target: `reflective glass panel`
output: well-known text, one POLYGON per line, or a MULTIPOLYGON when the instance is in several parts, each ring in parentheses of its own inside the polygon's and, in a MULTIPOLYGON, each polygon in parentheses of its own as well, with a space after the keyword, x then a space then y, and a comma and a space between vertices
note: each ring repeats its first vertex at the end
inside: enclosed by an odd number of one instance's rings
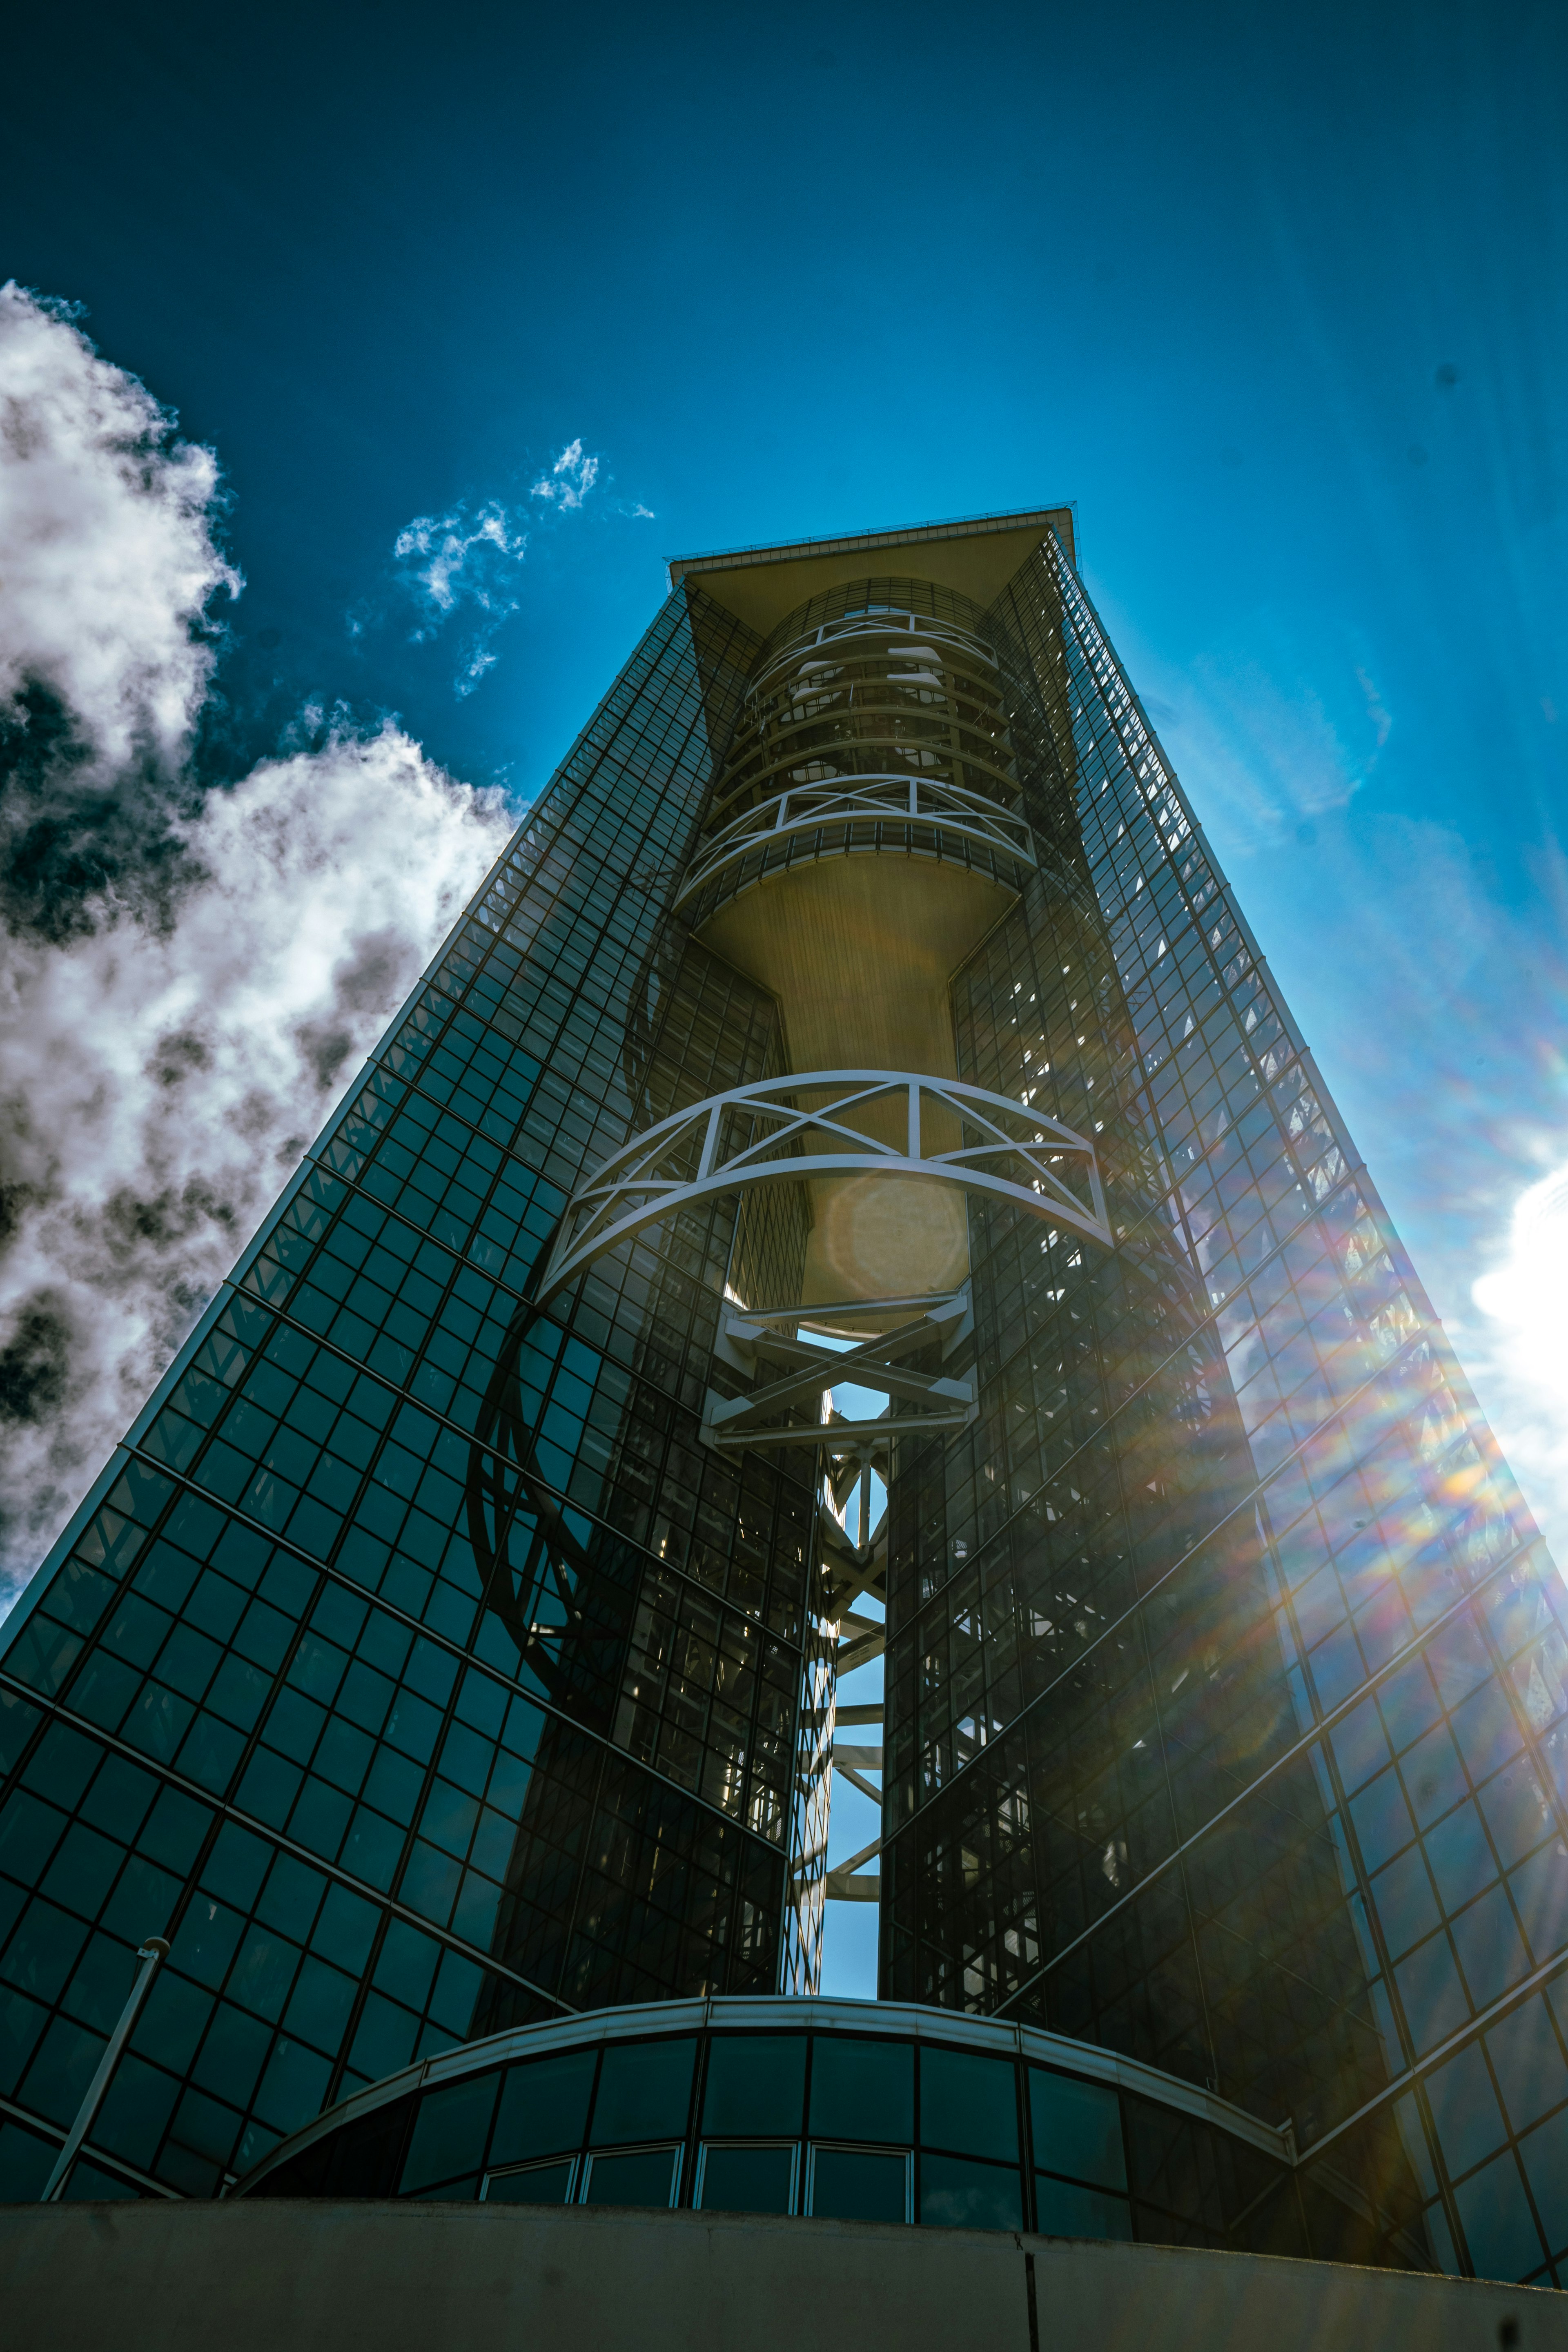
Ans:
POLYGON ((506 2075, 491 2149, 491 2163, 509 2163, 523 2158, 577 2147, 582 2142, 597 2053, 590 2048, 513 2067, 506 2075))
POLYGON ((483 2159, 499 2075, 492 2072, 426 2092, 421 2099, 399 2186, 399 2193, 407 2195, 466 2171, 475 2171, 483 2159))
POLYGON ((921 2056, 921 2137, 922 2145, 934 2145, 978 2156, 1017 2160, 1017 2114, 1015 2064, 1010 2058, 994 2058, 963 2051, 926 2048, 921 2056))
POLYGON ((703 2102, 703 2129, 710 2134, 768 2133, 794 2138, 800 2133, 805 2076, 805 2036, 747 2036, 715 2037, 710 2045, 703 2102))
POLYGON ((1021 2179, 1016 2168, 940 2155, 925 2155, 921 2158, 920 2215, 921 2223, 976 2229, 1019 2230, 1023 2221, 1021 2179))
POLYGON ((485 2201, 543 2205, 563 2204, 570 2195, 575 2159, 566 2159, 490 2175, 485 2186, 485 2201))
POLYGON ((811 2130, 816 2134, 909 2143, 913 2137, 913 2048, 910 2044, 839 2037, 814 2037, 810 2101, 811 2130))
POLYGON ((604 2051, 591 2137, 595 2145, 683 2134, 687 2125, 696 2043, 693 2038, 638 2043, 610 2043, 604 2051))
POLYGON ((664 2147, 593 2157, 590 2161, 584 2202, 591 2204, 665 2207, 674 2202, 679 2156, 679 2147, 664 2147))
POLYGON ((1125 2189, 1126 2172, 1118 2095, 1113 2089, 1033 2068, 1028 2073, 1035 2161, 1107 2188, 1125 2189))
POLYGON ((811 2210, 814 2216, 901 2223, 909 2219, 910 2158, 907 2156, 864 2149, 817 2147, 813 2150, 811 2210))
POLYGON ((709 2146, 704 2149, 700 2203, 704 2210, 784 2214, 792 2210, 792 2194, 796 2150, 793 2145, 765 2146, 709 2146))
POLYGON ((1132 2235, 1130 2208, 1125 2200, 1079 2185, 1046 2176, 1037 2176, 1037 2228, 1042 2235, 1130 2240, 1132 2235))

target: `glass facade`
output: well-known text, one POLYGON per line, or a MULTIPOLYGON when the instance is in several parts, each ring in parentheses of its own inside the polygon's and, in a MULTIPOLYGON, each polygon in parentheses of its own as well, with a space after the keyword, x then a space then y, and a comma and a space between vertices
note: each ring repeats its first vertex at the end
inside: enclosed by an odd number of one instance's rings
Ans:
MULTIPOLYGON (((1346 2183, 1305 2180, 1288 2139, 1213 2097, 1039 2032, 950 2020, 890 2003, 722 2000, 647 2009, 498 2036, 384 2083, 278 2150, 238 2189, 242 2196, 646 2205, 1008 2231, 1344 2259, 1390 2257, 1346 2183)), ((1392 2251, 1405 2267, 1424 2266, 1415 2242, 1392 2251)))
MULTIPOLYGON (((455 2046, 617 2004, 816 1991, 837 1672, 885 1644, 882 1774, 881 1995, 1100 2048, 1295 2135, 1292 2197, 1310 2250, 1555 2284, 1568 2234, 1568 1601, 1394 1234, 1075 572, 1067 530, 1034 518, 691 567, 131 1432, 0 1636, 0 2196, 37 2195, 127 1993, 141 1937, 173 1943, 67 2194, 216 2194, 329 2105, 455 2046), (948 1098, 907 1148, 868 1111, 867 1151, 901 1152, 895 1174, 800 1173, 756 1144, 763 1188, 705 1189, 695 1144, 635 1234, 552 1291, 545 1276, 600 1164, 660 1123, 714 1101, 709 1143, 763 1131, 752 1087, 843 1070, 914 1073, 1051 1123, 1093 1156, 1110 1245, 1018 1181, 979 1185, 984 1135, 948 1098), (776 1377, 804 1331, 743 1322, 789 1306, 865 1336, 937 1306, 888 1377, 888 1413, 850 1444, 776 1377), (857 1459, 888 1479, 881 1529, 835 1521, 857 1459), (725 1410, 778 1389, 773 1423, 726 1438, 725 1410)), ((789 2123, 595 2136, 586 2104, 575 2140, 473 2162, 508 2191, 626 2201, 737 2198, 823 2212, 868 2198, 941 2219, 942 2168, 1003 2161, 954 2140, 789 2123)), ((1019 2215, 1185 2211, 1122 2116, 1121 2180, 1015 2153, 1019 2215)), ((1238 2243, 1226 2199, 1192 2224, 1238 2243)))
POLYGON ((1440 2267, 1551 2283, 1568 2238, 1563 1963, 1568 1953, 1566 1595, 1339 1118, 1060 543, 1053 536, 1014 575, 993 616, 1028 653, 1073 817, 1063 844, 1088 888, 1034 887, 954 980, 953 1014, 964 1075, 1120 1138, 1119 1250, 1109 1256, 971 1204, 979 1419, 962 1440, 901 1453, 892 1486, 882 1979, 887 1994, 1025 2019, 1139 2055, 1293 2127, 1440 2267))

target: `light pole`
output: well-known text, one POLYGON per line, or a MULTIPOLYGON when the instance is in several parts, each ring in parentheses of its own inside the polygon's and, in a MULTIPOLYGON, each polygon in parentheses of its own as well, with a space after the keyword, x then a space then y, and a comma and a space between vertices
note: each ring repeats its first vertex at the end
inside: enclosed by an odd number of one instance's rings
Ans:
POLYGON ((171 1948, 168 1939, 151 1936, 138 1948, 136 1956, 141 1964, 129 1995, 39 2201, 59 2201, 72 2167, 100 2107, 123 2050, 159 1964, 171 1948))

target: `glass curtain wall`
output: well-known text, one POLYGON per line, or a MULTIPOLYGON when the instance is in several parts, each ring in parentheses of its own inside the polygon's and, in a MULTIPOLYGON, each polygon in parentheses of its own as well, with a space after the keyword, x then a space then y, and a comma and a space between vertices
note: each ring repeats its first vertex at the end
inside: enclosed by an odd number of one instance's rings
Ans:
POLYGON ((982 1423, 900 1499, 889 1643, 890 1778, 882 1977, 888 1991, 1040 2021, 1150 2058, 1278 2121, 1366 2200, 1365 2244, 1410 2224, 1441 2266, 1550 2282, 1568 2243, 1568 2012, 1558 1971, 1568 1958, 1568 1615, 1563 1587, 1370 1182, 1079 583, 1054 537, 1016 575, 994 616, 1028 652, 1079 833, 1069 852, 1093 890, 1022 908, 958 977, 954 1010, 965 1072, 1016 1091, 1048 1064, 1042 1105, 1100 1121, 1139 1172, 1118 1217, 1142 1270, 974 1221, 982 1423))
POLYGON ((776 1988, 784 1961, 815 1982, 815 1922, 790 1906, 789 1847, 821 1793, 824 1668, 808 1592, 815 1507, 807 1462, 728 1461, 697 1443, 716 1316, 735 1223, 728 1203, 665 1227, 591 1273, 545 1318, 526 1308, 531 1272, 583 1171, 668 1108, 778 1067, 773 1001, 666 921, 758 641, 697 593, 672 597, 6 1626, 0 1663, 0 2192, 36 2195, 129 1989, 136 1942, 155 1932, 173 1942, 93 2137, 97 2180, 204 2196, 328 2102, 424 2053, 513 2021, 642 1998, 776 1988), (816 1715, 796 1723, 809 1643, 816 1715))

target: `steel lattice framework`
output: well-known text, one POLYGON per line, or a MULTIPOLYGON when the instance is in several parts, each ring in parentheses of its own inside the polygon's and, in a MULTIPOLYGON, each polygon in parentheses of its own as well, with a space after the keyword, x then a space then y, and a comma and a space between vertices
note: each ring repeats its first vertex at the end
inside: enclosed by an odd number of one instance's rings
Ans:
POLYGON ((812 1178, 918 1178, 996 1197, 1042 1220, 1069 1226, 1104 1247, 1114 1246, 1093 1140, 1009 1097, 954 1080, 888 1071, 831 1070, 793 1073, 710 1096, 646 1130, 607 1159, 569 1202, 535 1296, 542 1306, 600 1256, 646 1228, 711 1196, 812 1178), (948 1130, 957 1121, 965 1140, 945 1150, 926 1149, 927 1126, 948 1130), (876 1129, 896 1123, 900 1139, 889 1142, 876 1129), (1088 1199, 1067 1181, 1075 1170, 1088 1199))

